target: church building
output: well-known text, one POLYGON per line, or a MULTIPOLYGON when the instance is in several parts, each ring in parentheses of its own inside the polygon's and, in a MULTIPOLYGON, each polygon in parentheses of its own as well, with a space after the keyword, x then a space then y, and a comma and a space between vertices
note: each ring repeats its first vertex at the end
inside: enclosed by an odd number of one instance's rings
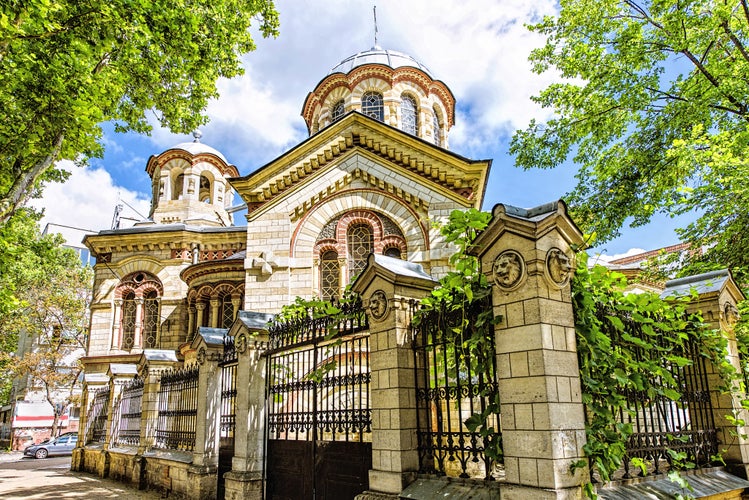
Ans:
POLYGON ((340 61, 308 95, 300 110, 311 136, 264 166, 234 165, 220 152, 203 143, 198 131, 193 142, 182 143, 150 157, 145 168, 151 179, 152 200, 149 220, 126 229, 107 230, 85 237, 85 244, 96 258, 94 293, 86 370, 89 380, 107 372, 110 363, 133 363, 145 349, 175 350, 195 337, 200 327, 229 329, 241 311, 275 314, 297 297, 335 299, 365 266, 370 252, 420 264, 426 272, 437 278, 446 273, 450 252, 433 226, 456 209, 481 208, 491 161, 467 159, 448 150, 448 136, 455 119, 455 100, 451 90, 422 64, 405 54, 376 46, 340 61), (236 225, 230 210, 236 192, 247 205, 246 225, 236 225))

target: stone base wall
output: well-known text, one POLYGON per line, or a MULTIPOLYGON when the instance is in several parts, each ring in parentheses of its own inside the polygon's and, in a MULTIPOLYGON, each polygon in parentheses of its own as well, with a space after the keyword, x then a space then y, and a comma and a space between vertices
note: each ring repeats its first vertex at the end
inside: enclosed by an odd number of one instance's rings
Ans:
POLYGON ((210 468, 196 467, 187 462, 160 457, 138 455, 130 451, 105 451, 101 449, 83 449, 74 450, 71 466, 71 470, 87 472, 135 486, 142 490, 158 491, 172 499, 207 500, 216 498, 217 474, 215 469, 210 468))

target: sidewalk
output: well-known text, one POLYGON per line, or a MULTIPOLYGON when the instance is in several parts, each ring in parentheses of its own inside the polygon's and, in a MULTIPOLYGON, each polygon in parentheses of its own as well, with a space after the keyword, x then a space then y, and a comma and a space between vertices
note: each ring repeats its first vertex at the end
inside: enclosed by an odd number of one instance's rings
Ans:
POLYGON ((37 499, 41 500, 62 499, 85 499, 90 500, 124 498, 131 500, 154 500, 162 498, 157 491, 140 491, 133 487, 108 479, 103 479, 91 474, 70 471, 70 457, 65 457, 40 460, 22 457, 22 452, 1 452, 0 457, 0 499, 37 499))

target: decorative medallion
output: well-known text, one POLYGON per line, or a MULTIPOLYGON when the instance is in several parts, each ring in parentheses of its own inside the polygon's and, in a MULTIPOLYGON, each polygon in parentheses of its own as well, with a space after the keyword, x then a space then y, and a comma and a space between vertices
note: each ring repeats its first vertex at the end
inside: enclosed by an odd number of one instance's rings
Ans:
POLYGON ((729 328, 734 326, 738 320, 740 316, 738 308, 734 304, 730 302, 726 302, 723 308, 723 317, 725 322, 729 328))
POLYGON ((504 290, 508 291, 517 288, 525 275, 525 263, 521 255, 517 252, 513 250, 506 250, 496 257, 492 267, 493 277, 495 284, 504 290))
POLYGON ((247 348, 247 337, 245 332, 240 332, 236 337, 235 342, 235 346, 236 352, 242 354, 246 352, 247 348))
POLYGON ((388 301, 384 291, 380 290, 376 290, 371 296, 369 300, 369 310, 371 315, 373 319, 380 320, 384 318, 388 312, 388 301))
POLYGON ((546 261, 546 267, 547 275, 551 282, 560 287, 564 286, 568 283, 573 267, 571 258, 558 248, 552 248, 547 252, 546 261))
POLYGON ((198 363, 202 365, 206 360, 206 348, 203 346, 201 346, 197 354, 197 359, 198 363))

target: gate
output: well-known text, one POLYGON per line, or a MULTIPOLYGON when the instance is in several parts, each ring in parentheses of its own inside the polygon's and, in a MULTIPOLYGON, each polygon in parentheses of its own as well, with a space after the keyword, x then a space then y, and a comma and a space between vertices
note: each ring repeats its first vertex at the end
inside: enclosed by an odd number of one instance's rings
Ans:
POLYGON ((330 316, 319 310, 308 310, 292 320, 278 322, 270 328, 270 349, 267 356, 268 382, 267 498, 278 500, 316 499, 321 500, 350 499, 368 488, 368 472, 372 465, 369 351, 368 319, 358 300, 357 303, 340 305, 341 314, 330 316))
POLYGON ((218 475, 217 498, 221 500, 225 498, 225 481, 224 474, 232 470, 232 459, 234 455, 235 415, 237 388, 237 369, 238 359, 233 336, 225 335, 224 342, 223 358, 219 365, 221 370, 221 387, 219 433, 218 475))

